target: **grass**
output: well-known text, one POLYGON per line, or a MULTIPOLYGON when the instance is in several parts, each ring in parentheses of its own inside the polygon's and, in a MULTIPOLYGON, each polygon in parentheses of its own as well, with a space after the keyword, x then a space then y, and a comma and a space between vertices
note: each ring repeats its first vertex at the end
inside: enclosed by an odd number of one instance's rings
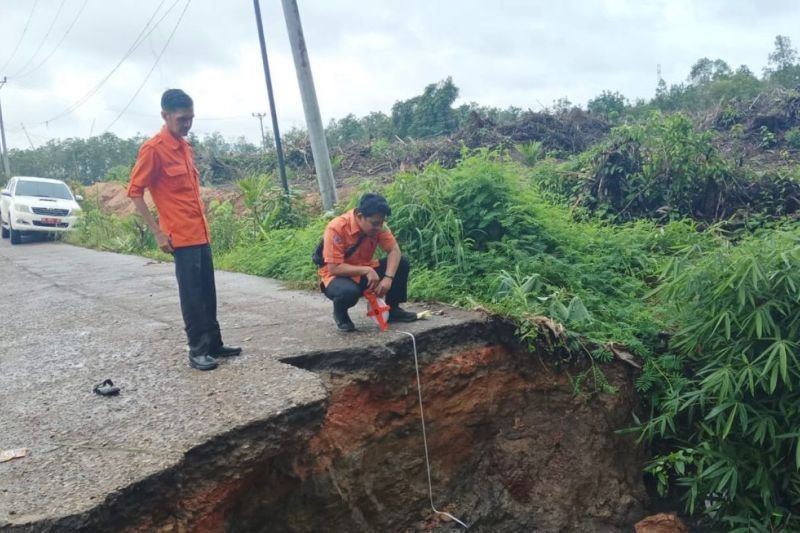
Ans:
MULTIPOLYGON (((636 384, 648 415, 630 425, 657 450, 648 469, 663 491, 683 495, 688 510, 727 530, 775 531, 800 529, 800 410, 796 391, 800 389, 800 348, 797 343, 800 284, 800 232, 792 222, 759 224, 759 230, 729 238, 715 225, 700 232, 692 221, 678 218, 661 225, 645 218, 624 222, 574 207, 570 197, 582 189, 594 151, 565 162, 544 158, 531 146, 529 159, 520 164, 498 152, 480 150, 466 155, 454 169, 431 165, 421 172, 401 174, 383 190, 394 210, 389 224, 412 263, 411 298, 486 308, 516 321, 521 336, 533 341, 543 334, 541 316, 566 327, 557 339, 568 352, 580 353, 594 363, 586 374, 574 378, 575 387, 611 393, 602 375, 602 364, 611 360, 610 344, 623 345, 644 363, 636 384)), ((328 220, 305 209, 296 198, 284 201, 256 177, 246 183, 249 209, 246 217, 237 217, 229 204, 213 205, 208 214, 215 245, 215 263, 219 268, 285 280, 295 287, 314 289, 318 279, 310 257, 328 220)), ((92 247, 161 258, 149 233, 135 220, 103 215, 96 207, 89 207, 71 242, 92 247)))

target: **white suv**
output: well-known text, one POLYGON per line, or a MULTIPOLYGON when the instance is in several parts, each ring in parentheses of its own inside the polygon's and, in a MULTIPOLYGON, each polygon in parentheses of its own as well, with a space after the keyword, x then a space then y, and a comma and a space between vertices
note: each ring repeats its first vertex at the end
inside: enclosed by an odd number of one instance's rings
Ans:
POLYGON ((74 227, 81 209, 77 202, 83 199, 79 196, 75 197, 65 183, 59 180, 22 176, 11 177, 0 197, 0 230, 4 239, 10 236, 12 244, 19 244, 23 234, 38 232, 50 233, 68 231, 74 227))

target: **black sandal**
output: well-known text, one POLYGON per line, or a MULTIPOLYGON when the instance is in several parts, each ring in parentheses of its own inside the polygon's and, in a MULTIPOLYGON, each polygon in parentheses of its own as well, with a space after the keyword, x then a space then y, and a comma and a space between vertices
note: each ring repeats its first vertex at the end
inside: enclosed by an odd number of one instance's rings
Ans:
POLYGON ((114 396, 119 394, 120 388, 114 385, 111 379, 107 379, 101 383, 94 386, 93 390, 96 394, 104 396, 114 396))

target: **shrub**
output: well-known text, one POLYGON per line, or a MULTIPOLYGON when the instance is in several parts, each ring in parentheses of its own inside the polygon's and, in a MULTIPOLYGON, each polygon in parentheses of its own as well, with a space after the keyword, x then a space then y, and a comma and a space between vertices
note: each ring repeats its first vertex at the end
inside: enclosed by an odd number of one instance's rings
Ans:
POLYGON ((542 141, 533 141, 528 143, 515 145, 515 149, 521 154, 524 164, 528 166, 534 166, 536 162, 543 158, 545 154, 542 141))
POLYGON ((659 296, 673 307, 677 328, 673 348, 682 372, 674 374, 654 402, 655 416, 642 425, 646 436, 663 439, 661 445, 671 443, 670 451, 657 456, 648 469, 657 477, 662 493, 671 485, 683 494, 688 511, 701 513, 731 531, 797 531, 800 527, 800 349, 797 338, 800 327, 800 269, 800 231, 793 229, 763 231, 745 238, 737 245, 725 245, 703 255, 693 248, 669 267, 659 296))
POLYGON ((794 149, 800 149, 800 128, 796 127, 786 131, 784 137, 785 141, 788 146, 794 149))

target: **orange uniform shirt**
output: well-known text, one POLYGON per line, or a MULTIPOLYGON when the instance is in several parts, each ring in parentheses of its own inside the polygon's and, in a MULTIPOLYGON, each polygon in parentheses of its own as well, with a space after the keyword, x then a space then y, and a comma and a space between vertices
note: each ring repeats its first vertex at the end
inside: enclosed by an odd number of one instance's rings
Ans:
POLYGON ((161 131, 142 145, 131 174, 128 192, 129 198, 142 197, 145 189, 149 189, 158 213, 160 229, 170 236, 172 243, 175 248, 210 243, 210 232, 204 211, 204 205, 200 197, 199 174, 194 164, 192 148, 185 139, 176 139, 164 126, 161 131))
MULTIPOLYGON (((326 265, 319 269, 319 274, 325 287, 336 277, 330 274, 327 267, 327 263, 377 267, 380 263, 373 257, 376 249, 379 244, 384 251, 389 252, 396 244, 395 238, 389 229, 385 228, 374 237, 364 237, 354 253, 345 259, 345 251, 356 243, 361 233, 354 209, 344 214, 333 219, 326 227, 324 234, 323 258, 326 265)), ((359 282, 359 276, 352 276, 353 281, 359 282)))

